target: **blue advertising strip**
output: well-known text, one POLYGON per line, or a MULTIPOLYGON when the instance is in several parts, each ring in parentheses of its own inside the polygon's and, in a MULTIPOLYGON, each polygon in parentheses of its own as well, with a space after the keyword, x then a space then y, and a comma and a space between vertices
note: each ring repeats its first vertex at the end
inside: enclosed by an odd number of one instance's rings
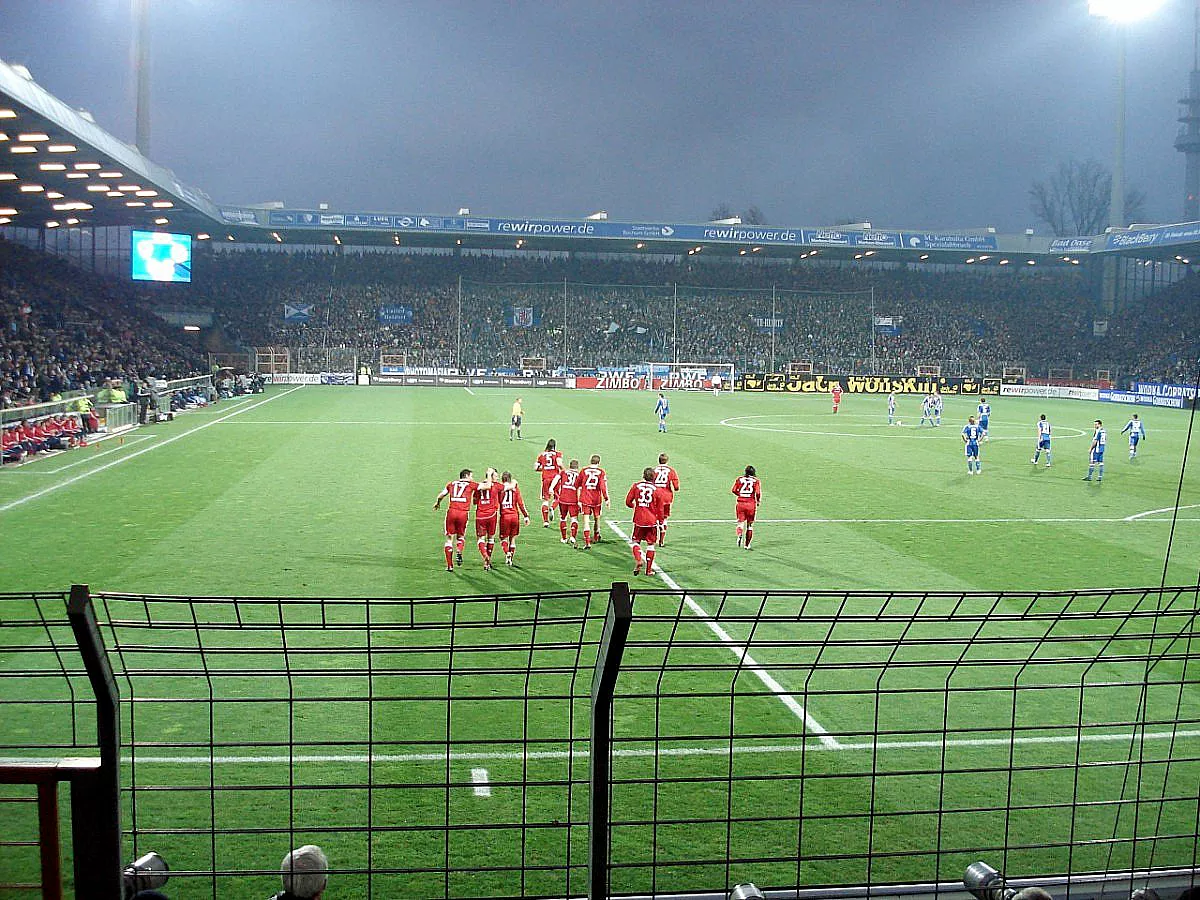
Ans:
POLYGON ((1196 386, 1157 383, 1135 382, 1131 388, 1134 393, 1156 397, 1174 397, 1190 400, 1195 398, 1196 392, 1196 386))
POLYGON ((1091 252, 1093 245, 1094 239, 1090 237, 1075 237, 1073 238, 1061 238, 1052 240, 1049 246, 1049 252, 1053 254, 1063 253, 1068 254, 1078 254, 1091 252))
POLYGON ((1193 222, 1134 231, 1113 233, 1106 236, 1106 248, 1112 250, 1165 246, 1200 242, 1200 222, 1193 222))
POLYGON ((221 216, 224 221, 231 224, 256 225, 257 221, 256 215, 254 210, 236 207, 227 207, 223 206, 218 209, 221 216))
POLYGON ((1141 405, 1181 409, 1185 408, 1187 402, 1181 397, 1159 397, 1143 394, 1124 391, 1114 391, 1101 389, 1099 393, 1099 401, 1135 405, 1141 405))
POLYGON ((923 233, 901 232, 902 246, 909 249, 984 251, 993 251, 997 249, 996 237, 990 234, 950 233, 923 233))

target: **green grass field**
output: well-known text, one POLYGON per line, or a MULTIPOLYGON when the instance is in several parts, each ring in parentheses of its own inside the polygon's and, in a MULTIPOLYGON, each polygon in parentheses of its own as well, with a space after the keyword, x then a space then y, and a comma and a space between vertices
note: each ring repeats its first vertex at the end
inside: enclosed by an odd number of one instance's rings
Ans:
MULTIPOLYGON (((564 591, 556 600, 419 605, 425 628, 411 630, 408 606, 357 603, 296 606, 288 649, 305 649, 305 671, 342 674, 288 684, 273 648, 279 608, 205 604, 211 659, 201 663, 183 606, 159 603, 155 629, 139 629, 138 601, 112 600, 101 614, 127 622, 109 632, 131 649, 152 641, 179 654, 122 658, 139 701, 130 743, 145 760, 137 770, 139 850, 160 849, 178 870, 273 868, 287 839, 253 832, 295 818, 299 836, 324 845, 338 868, 364 868, 369 839, 338 829, 372 821, 376 895, 555 896, 583 890, 588 669, 608 585, 632 578, 623 492, 665 450, 683 481, 660 564, 669 580, 638 578, 635 588, 674 590, 636 599, 632 669, 619 686, 614 887, 627 891, 721 888, 732 879, 780 886, 952 878, 980 851, 1008 861, 1011 874, 1195 862, 1200 703, 1190 651, 1196 595, 1038 600, 1000 593, 1157 585, 1196 582, 1200 545, 1200 485, 1191 471, 1180 485, 1189 414, 1145 409, 1148 438, 1133 463, 1118 432, 1129 410, 1109 405, 996 398, 982 477, 967 477, 959 432, 976 401, 950 397, 941 429, 917 429, 918 400, 900 398, 901 427, 887 427, 884 398, 848 396, 835 417, 825 397, 675 394, 669 434, 657 434, 652 395, 529 391, 523 442, 508 441, 509 393, 491 390, 299 387, 236 401, 0 474, 1 591, 55 590, 82 581, 94 590, 201 597, 388 598, 564 591), (484 572, 470 543, 463 568, 445 573, 434 495, 462 466, 516 471, 536 520, 522 535, 517 567, 484 572), (534 457, 553 436, 569 458, 601 453, 615 500, 600 547, 574 552, 537 524, 534 457), (775 598, 706 594, 730 589, 995 592, 989 601, 775 598), (730 484, 752 462, 765 486, 753 553, 734 546, 730 484), (1105 416, 1110 436, 1104 483, 1083 483, 1091 420, 1105 416), (1044 411, 1055 427, 1053 468, 1030 466, 1034 420, 1044 411), (448 684, 444 672, 451 639, 465 672, 448 684), (750 645, 757 666, 738 669, 729 645, 750 645), (366 616, 385 629, 370 647, 360 637, 366 616), (278 758, 289 726, 301 759, 278 758), (485 767, 490 794, 475 791, 476 769, 485 767), (473 826, 444 838, 446 821, 473 826), (305 789, 288 798, 289 770, 305 789), (219 837, 188 834, 216 822, 219 837), (232 672, 199 677, 201 664, 232 672), (254 684, 236 673, 254 664, 254 684)), ((29 747, 64 735, 23 708, 0 725, 0 743, 29 747)), ((224 880, 221 896, 263 896, 269 877, 224 880)), ((172 896, 208 896, 208 881, 182 878, 172 896)), ((364 875, 341 875, 338 885, 362 893, 364 875)))

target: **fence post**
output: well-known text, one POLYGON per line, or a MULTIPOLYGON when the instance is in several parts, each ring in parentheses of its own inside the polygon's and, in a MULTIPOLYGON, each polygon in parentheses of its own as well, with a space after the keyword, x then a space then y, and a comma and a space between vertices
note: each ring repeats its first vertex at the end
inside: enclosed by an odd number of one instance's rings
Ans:
POLYGON ((66 611, 96 700, 97 734, 101 764, 95 774, 75 779, 71 788, 74 884, 76 900, 108 900, 121 895, 122 848, 121 844, 119 774, 120 758, 119 693, 98 626, 88 585, 72 585, 66 611))
POLYGON ((591 689, 591 719, 589 765, 588 875, 588 900, 607 900, 609 895, 610 805, 612 733, 612 709, 616 682, 628 636, 632 615, 632 602, 628 582, 612 583, 591 689))

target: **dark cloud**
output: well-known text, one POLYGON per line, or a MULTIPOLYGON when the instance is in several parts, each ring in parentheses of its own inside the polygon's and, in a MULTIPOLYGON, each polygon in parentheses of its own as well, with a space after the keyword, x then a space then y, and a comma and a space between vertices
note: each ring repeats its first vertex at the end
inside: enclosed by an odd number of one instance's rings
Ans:
MULTIPOLYGON (((917 0, 903 3, 787 2, 625 2, 487 3, 477 0, 318 2, 314 0, 152 0, 153 157, 224 203, 280 199, 294 206, 326 201, 339 208, 442 212, 464 205, 492 214, 580 215, 602 207, 621 219, 696 220, 722 200, 739 209, 755 203, 776 223, 818 224, 862 216, 877 224, 955 227, 991 224, 1008 231, 1030 225, 1027 188, 1067 157, 1113 160, 1116 38, 1111 25, 1088 18, 1085 1, 1007 0, 1003 4, 917 0)), ((28 65, 39 82, 126 140, 133 133, 130 0, 5 0, 0 57, 28 65)), ((1148 193, 1148 210, 1157 220, 1176 220, 1182 209, 1183 157, 1171 146, 1191 59, 1191 0, 1176 0, 1128 32, 1128 180, 1148 193)))

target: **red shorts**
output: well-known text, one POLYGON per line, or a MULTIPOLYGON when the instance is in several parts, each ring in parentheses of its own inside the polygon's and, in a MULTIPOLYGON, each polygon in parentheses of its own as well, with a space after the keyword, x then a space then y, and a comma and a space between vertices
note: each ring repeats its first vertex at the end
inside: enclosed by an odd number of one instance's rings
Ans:
POLYGON ((518 536, 520 529, 520 520, 519 515, 501 515, 499 522, 499 536, 502 538, 518 536))
POLYGON ((554 500, 553 496, 550 490, 552 484, 557 473, 551 472, 549 473, 543 472, 540 499, 545 500, 554 500))
POLYGON ((560 502, 558 506, 561 517, 578 517, 580 513, 580 507, 578 502, 570 501, 568 502, 560 502))
POLYGON ((476 533, 477 537, 495 537, 497 530, 499 517, 498 514, 485 519, 476 518, 476 533))
POLYGON ((755 519, 757 504, 753 502, 738 501, 736 505, 736 515, 737 521, 742 522, 753 523, 755 519))
POLYGON ((659 537, 659 525, 633 525, 632 532, 632 541, 635 543, 643 542, 656 543, 659 537))
POLYGON ((587 516, 591 516, 597 519, 601 516, 601 504, 599 503, 594 504, 584 503, 581 506, 582 515, 587 516))
POLYGON ((468 511, 452 509, 447 512, 445 523, 445 533, 448 535, 460 536, 466 533, 468 518, 468 511))
POLYGON ((662 504, 661 508, 663 519, 669 517, 671 510, 671 502, 667 502, 662 504))

